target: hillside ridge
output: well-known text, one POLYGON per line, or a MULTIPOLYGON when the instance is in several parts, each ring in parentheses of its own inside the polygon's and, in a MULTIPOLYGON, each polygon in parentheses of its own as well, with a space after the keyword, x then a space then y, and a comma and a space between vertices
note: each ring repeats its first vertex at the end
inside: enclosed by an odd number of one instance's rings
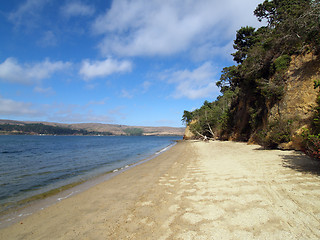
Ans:
POLYGON ((0 119, 0 125, 6 125, 4 124, 15 125, 37 124, 41 124, 49 126, 60 127, 66 128, 74 130, 84 130, 89 132, 93 132, 110 133, 110 135, 127 135, 124 130, 129 129, 142 129, 143 131, 142 135, 147 136, 151 135, 162 136, 174 135, 179 136, 183 136, 185 129, 184 127, 172 127, 162 126, 158 127, 144 126, 134 126, 115 124, 91 123, 58 123, 54 122, 36 121, 21 121, 5 119, 0 119))

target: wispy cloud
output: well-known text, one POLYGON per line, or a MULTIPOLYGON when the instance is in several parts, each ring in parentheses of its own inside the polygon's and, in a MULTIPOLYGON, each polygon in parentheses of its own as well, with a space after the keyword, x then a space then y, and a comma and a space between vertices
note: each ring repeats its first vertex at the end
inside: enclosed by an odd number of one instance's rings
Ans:
POLYGON ((106 100, 109 98, 105 98, 99 101, 92 100, 87 103, 86 106, 87 107, 94 105, 105 105, 106 104, 106 100))
POLYGON ((70 104, 61 103, 45 104, 34 104, 26 102, 17 101, 10 99, 4 98, 0 95, 0 115, 3 117, 13 118, 26 117, 36 120, 42 119, 45 121, 64 122, 68 123, 81 122, 96 122, 107 123, 114 122, 116 117, 123 117, 123 114, 119 112, 113 112, 114 115, 108 114, 100 114, 93 111, 90 107, 91 105, 96 104, 103 105, 103 102, 90 102, 86 105, 70 104))
POLYGON ((14 11, 10 13, 9 12, 8 18, 16 27, 25 26, 29 28, 29 27, 33 27, 37 24, 36 23, 40 16, 40 13, 43 8, 50 0, 28 0, 23 3, 14 11))
POLYGON ((175 90, 171 97, 177 98, 181 98, 185 97, 191 99, 203 98, 213 96, 218 90, 215 83, 215 77, 216 73, 211 63, 207 62, 197 68, 192 70, 187 69, 166 73, 162 76, 169 84, 175 84, 175 90))
POLYGON ((127 118, 127 114, 125 113, 124 112, 124 111, 126 107, 124 106, 117 106, 119 107, 115 107, 115 108, 108 111, 108 115, 109 114, 112 116, 114 116, 120 119, 122 119, 122 120, 127 118))
POLYGON ((0 96, 0 115, 3 116, 17 117, 18 116, 34 116, 39 114, 39 112, 33 108, 32 104, 30 103, 21 102, 12 100, 13 99, 7 99, 0 96))
POLYGON ((114 73, 129 72, 132 70, 132 63, 129 61, 123 60, 125 61, 118 61, 111 58, 107 58, 106 60, 101 61, 97 61, 83 60, 82 65, 79 73, 87 80, 98 77, 104 77, 110 75, 114 73))
POLYGON ((58 42, 57 38, 53 31, 45 31, 42 35, 40 39, 39 39, 37 43, 41 46, 44 47, 49 47, 56 46, 58 42))
POLYGON ((148 91, 152 84, 150 81, 144 81, 142 84, 142 93, 146 93, 148 91))
POLYGON ((68 3, 61 8, 61 12, 63 16, 68 18, 72 17, 81 16, 91 16, 95 13, 95 9, 93 6, 84 4, 84 3, 78 1, 74 1, 69 3, 68 3))
POLYGON ((130 99, 134 97, 134 95, 130 92, 128 90, 122 89, 120 96, 123 98, 127 98, 130 99))
POLYGON ((97 18, 93 26, 94 33, 105 35, 104 40, 100 43, 100 48, 103 54, 116 54, 124 56, 140 56, 169 55, 196 49, 200 46, 207 45, 211 41, 211 47, 221 47, 222 42, 234 35, 235 31, 241 26, 238 24, 245 24, 250 25, 256 21, 252 12, 248 13, 247 9, 252 9, 256 5, 255 1, 249 0, 240 1, 228 0, 223 1, 217 0, 191 0, 187 1, 183 0, 169 1, 145 0, 119 0, 113 2, 110 10, 97 18))
POLYGON ((72 63, 59 61, 53 62, 47 59, 42 62, 29 64, 30 63, 21 64, 14 58, 8 58, 2 63, 0 63, 0 81, 15 83, 30 84, 37 83, 44 79, 49 78, 53 73, 69 68, 72 63))
POLYGON ((77 109, 71 107, 71 108, 67 106, 68 109, 65 109, 63 112, 61 111, 54 112, 50 114, 47 118, 48 121, 54 121, 68 123, 86 123, 90 122, 99 123, 109 123, 114 122, 114 118, 111 116, 107 115, 97 114, 90 110, 85 110, 77 111, 77 109))
POLYGON ((37 93, 39 93, 43 94, 47 96, 51 96, 51 95, 55 94, 55 91, 50 87, 45 88, 38 86, 36 86, 33 91, 37 93))

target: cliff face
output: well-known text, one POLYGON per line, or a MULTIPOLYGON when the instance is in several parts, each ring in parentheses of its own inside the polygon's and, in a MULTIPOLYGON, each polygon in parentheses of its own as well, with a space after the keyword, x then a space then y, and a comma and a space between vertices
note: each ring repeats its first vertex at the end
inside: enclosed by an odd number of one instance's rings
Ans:
POLYGON ((318 94, 318 90, 314 89, 314 81, 320 77, 320 62, 318 58, 314 58, 312 54, 301 56, 295 56, 293 57, 287 72, 288 79, 285 86, 284 91, 284 95, 281 101, 270 109, 269 119, 280 116, 281 117, 282 115, 287 118, 293 119, 297 118, 301 122, 308 122, 312 116, 312 110, 316 105, 316 99, 318 94))
POLYGON ((190 129, 190 124, 191 124, 195 123, 195 120, 193 120, 185 129, 185 130, 184 134, 183 139, 187 140, 194 139, 195 137, 195 136, 190 129))
POLYGON ((320 79, 320 58, 315 56, 311 53, 303 55, 292 56, 292 60, 286 73, 287 79, 284 90, 284 94, 282 99, 270 109, 267 118, 268 122, 272 121, 273 119, 280 118, 293 121, 292 130, 292 141, 286 144, 282 144, 281 147, 287 149, 294 149, 301 150, 301 139, 299 136, 301 133, 303 128, 309 127, 313 118, 313 110, 316 106, 316 100, 320 90, 314 89, 314 81, 320 79))
POLYGON ((250 26, 242 27, 237 31, 233 46, 235 52, 231 54, 236 64, 222 69, 222 74, 216 85, 220 88, 221 94, 214 102, 205 101, 201 107, 191 112, 184 111, 183 119, 190 121, 196 120, 195 124, 191 126, 191 130, 200 138, 217 138, 224 140, 247 141, 260 144, 266 148, 302 149, 302 143, 306 153, 320 159, 320 97, 319 93, 320 85, 320 5, 319 1, 284 1, 266 0, 255 9, 254 14, 258 19, 266 21, 267 25, 256 29, 250 26))
MULTIPOLYGON (((285 143, 281 143, 278 147, 284 149, 289 149, 302 150, 302 139, 301 134, 304 128, 309 128, 313 119, 314 109, 317 105, 316 100, 320 90, 314 89, 314 81, 320 79, 320 57, 310 53, 301 55, 295 56, 291 56, 291 61, 289 66, 284 75, 285 80, 286 79, 283 90, 283 95, 279 101, 272 104, 269 102, 264 102, 265 107, 264 111, 260 112, 261 118, 261 122, 257 129, 251 129, 250 135, 248 139, 249 143, 256 143, 257 135, 261 130, 267 132, 267 136, 269 133, 268 124, 278 121, 286 122, 290 122, 290 137, 291 141, 285 143)), ((248 127, 248 121, 242 121, 239 119, 246 120, 250 114, 249 105, 250 100, 246 99, 241 99, 236 110, 238 114, 237 118, 235 120, 235 127, 231 138, 234 140, 243 140, 243 133, 246 133, 246 127, 248 127)))
MULTIPOLYGON (((268 125, 275 121, 290 122, 290 142, 282 143, 278 147, 285 149, 292 149, 301 150, 302 146, 302 140, 301 135, 303 128, 310 127, 313 117, 314 109, 317 105, 316 100, 319 93, 319 89, 314 89, 314 80, 320 80, 320 57, 311 53, 301 55, 291 56, 291 63, 284 74, 285 82, 284 80, 283 94, 281 98, 278 102, 269 102, 260 98, 253 94, 249 94, 245 97, 239 98, 231 105, 231 116, 232 126, 228 134, 224 133, 216 132, 216 136, 220 139, 224 140, 247 141, 250 143, 258 143, 257 139, 260 131, 265 131, 268 135, 268 125), (252 106, 258 103, 261 107, 259 112, 252 112, 252 106), (253 128, 252 119, 253 114, 260 121, 253 128)), ((195 138, 195 135, 191 132, 188 126, 185 132, 185 139, 195 138)))

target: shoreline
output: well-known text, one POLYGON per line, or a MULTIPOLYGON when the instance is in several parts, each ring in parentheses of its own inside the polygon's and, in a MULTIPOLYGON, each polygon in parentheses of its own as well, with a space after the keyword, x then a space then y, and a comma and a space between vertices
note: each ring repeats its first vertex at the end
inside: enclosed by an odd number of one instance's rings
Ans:
POLYGON ((109 180, 114 177, 121 173, 155 158, 161 154, 167 151, 171 148, 176 145, 179 140, 175 140, 175 141, 162 149, 161 149, 149 156, 144 159, 137 160, 137 161, 130 164, 125 165, 86 179, 79 181, 70 183, 57 188, 52 189, 43 193, 38 194, 19 201, 7 209, 1 212, 0 217, 0 230, 18 222, 24 219, 24 218, 53 205, 60 201, 76 195, 89 189, 99 184, 109 180))
POLYGON ((181 141, 172 148, 153 159, 121 173, 107 181, 94 186, 83 192, 65 199, 26 218, 22 221, 0 230, 0 239, 163 239, 320 239, 320 179, 319 164, 297 151, 263 150, 260 146, 233 142, 219 142, 181 141))

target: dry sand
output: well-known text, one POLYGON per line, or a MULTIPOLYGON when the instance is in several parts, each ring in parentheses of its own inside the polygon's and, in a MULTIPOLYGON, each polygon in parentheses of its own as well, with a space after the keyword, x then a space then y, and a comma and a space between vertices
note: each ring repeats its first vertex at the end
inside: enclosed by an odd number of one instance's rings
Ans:
POLYGON ((180 143, 155 159, 126 171, 111 179, 75 196, 71 197, 34 214, 7 228, 0 230, 0 239, 247 239, 320 239, 320 165, 302 154, 294 151, 263 150, 258 146, 232 142, 212 142, 208 143, 187 141, 180 143))

